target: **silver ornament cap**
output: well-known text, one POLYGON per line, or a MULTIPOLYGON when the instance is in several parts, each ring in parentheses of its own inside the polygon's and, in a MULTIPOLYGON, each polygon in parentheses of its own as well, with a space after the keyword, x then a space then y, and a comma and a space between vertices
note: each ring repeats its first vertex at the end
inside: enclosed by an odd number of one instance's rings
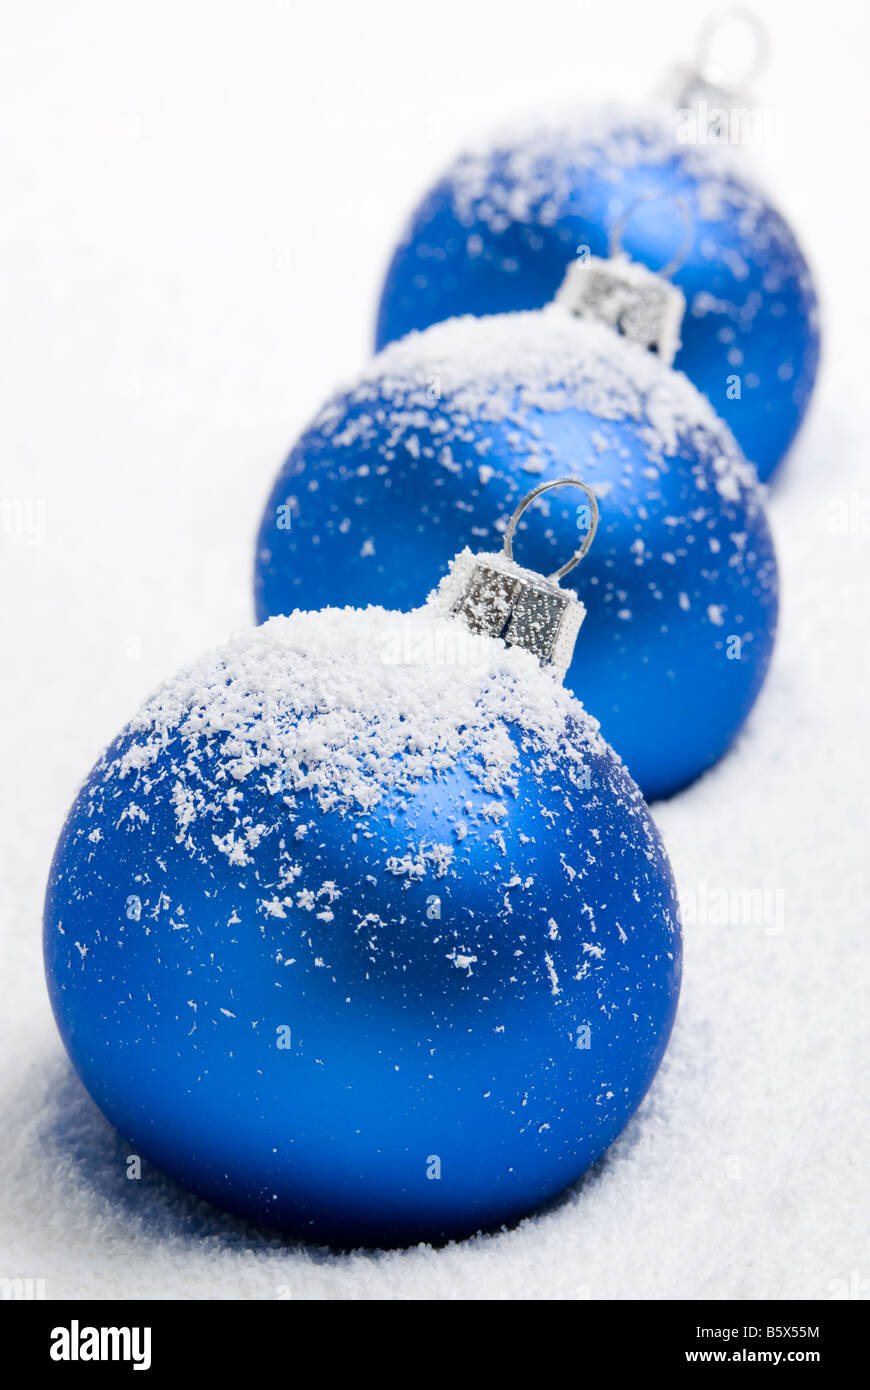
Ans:
POLYGON ((455 557, 434 598, 438 605, 462 619, 472 634, 501 638, 510 646, 519 646, 532 654, 559 679, 563 679, 572 660, 576 638, 587 611, 573 590, 563 589, 558 582, 583 558, 593 540, 599 516, 596 498, 586 484, 573 476, 542 483, 523 498, 507 524, 503 552, 474 555, 468 548, 455 557), (563 486, 580 487, 587 495, 588 526, 581 546, 560 569, 547 577, 518 565, 513 558, 513 536, 522 513, 541 493, 563 486))
POLYGON ((690 251, 694 237, 694 222, 688 203, 679 195, 650 192, 640 196, 627 207, 611 231, 608 258, 591 255, 587 247, 568 268, 554 301, 575 316, 604 324, 645 349, 656 353, 665 366, 671 366, 681 343, 680 331, 687 304, 683 292, 669 280, 684 263, 690 251), (622 235, 628 220, 639 206, 661 200, 675 204, 685 225, 682 244, 667 264, 657 271, 629 258, 622 250, 622 235))
POLYGON ((698 143, 717 143, 721 135, 719 123, 730 121, 751 103, 753 89, 770 60, 770 35, 760 16, 749 7, 734 5, 709 16, 698 31, 694 61, 674 66, 661 84, 660 96, 677 108, 678 113, 692 113, 697 117, 696 138, 698 143), (723 55, 716 55, 731 29, 731 50, 743 29, 743 42, 737 45, 743 55, 738 68, 733 61, 723 63, 723 55))
POLYGON ((622 255, 606 259, 590 256, 571 263, 554 300, 576 316, 604 323, 638 345, 657 354, 667 367, 672 364, 680 345, 680 329, 686 305, 682 292, 658 274, 622 255))

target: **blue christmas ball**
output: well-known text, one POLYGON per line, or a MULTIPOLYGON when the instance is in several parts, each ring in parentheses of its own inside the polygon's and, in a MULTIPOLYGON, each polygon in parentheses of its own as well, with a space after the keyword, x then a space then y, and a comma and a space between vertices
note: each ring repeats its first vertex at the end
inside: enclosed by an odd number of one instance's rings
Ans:
POLYGON ((515 1220, 567 1186, 605 1151, 643 1098, 664 1052, 676 1007, 681 965, 677 904, 667 857, 638 789, 577 701, 526 651, 471 632, 436 600, 416 615, 346 609, 276 619, 205 658, 161 689, 100 758, 70 812, 52 864, 45 911, 45 959, 52 1003, 65 1046, 92 1097, 137 1152, 213 1203, 299 1235, 344 1245, 436 1241, 515 1220))
MULTIPOLYGON (((572 579, 589 612, 567 680, 650 800, 677 792, 711 766, 730 747, 759 693, 772 653, 777 613, 777 569, 758 484, 729 432, 690 382, 614 332, 552 306, 542 311, 448 321, 392 345, 371 362, 355 384, 331 400, 292 450, 266 505, 257 546, 255 585, 257 618, 351 602, 405 609, 416 606, 459 549, 495 549, 514 504, 535 483, 572 472, 585 478, 597 495, 602 520, 591 550, 572 579)), ((519 560, 542 574, 552 573, 575 548, 587 518, 568 492, 544 498, 545 523, 529 512, 517 541, 519 560)))
POLYGON ((572 122, 526 131, 459 158, 418 206, 389 266, 378 313, 376 347, 450 317, 538 308, 552 300, 571 261, 579 255, 607 256, 612 236, 624 221, 620 240, 630 257, 658 271, 675 257, 682 262, 673 277, 688 301, 676 367, 686 373, 730 426, 745 454, 765 482, 788 450, 807 408, 817 370, 819 335, 816 297, 806 261, 788 224, 746 174, 746 152, 703 143, 704 130, 686 125, 693 112, 653 108, 645 111, 589 111, 572 122), (683 213, 690 217, 690 236, 684 241, 683 213))

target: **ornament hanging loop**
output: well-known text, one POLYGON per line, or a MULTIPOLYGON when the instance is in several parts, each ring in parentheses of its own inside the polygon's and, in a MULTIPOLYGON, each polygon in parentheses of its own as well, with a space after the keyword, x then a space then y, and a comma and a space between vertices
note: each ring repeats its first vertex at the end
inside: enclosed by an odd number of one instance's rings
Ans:
POLYGON ((650 190, 640 195, 627 206, 611 230, 609 238, 608 255, 613 260, 623 254, 622 237, 630 217, 641 205, 653 201, 661 200, 671 202, 678 208, 683 222, 684 232, 682 243, 673 257, 656 273, 661 278, 669 280, 680 270, 685 263, 691 250, 694 237, 694 218, 690 207, 686 199, 679 195, 650 190))
POLYGON ((599 511, 596 497, 587 484, 577 477, 568 476, 542 483, 528 493, 518 504, 509 521, 505 533, 503 550, 507 560, 513 560, 513 538, 522 514, 540 495, 552 489, 569 486, 576 487, 583 491, 589 500, 590 512, 590 522, 585 536, 581 545, 561 567, 548 576, 548 582, 557 583, 575 567, 584 557, 592 544, 598 525, 599 511))
POLYGON ((771 48, 769 33, 760 16, 747 6, 734 5, 706 19, 699 29, 696 44, 696 69, 703 81, 733 96, 750 90, 769 64, 771 48), (728 71, 715 61, 713 54, 716 40, 735 21, 749 32, 754 49, 752 56, 743 72, 728 71))

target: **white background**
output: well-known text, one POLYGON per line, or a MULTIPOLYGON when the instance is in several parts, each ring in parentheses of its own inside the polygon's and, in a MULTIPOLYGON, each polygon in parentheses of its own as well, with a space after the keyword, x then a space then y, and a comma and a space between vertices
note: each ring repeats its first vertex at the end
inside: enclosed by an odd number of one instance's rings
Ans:
POLYGON ((737 750, 695 788, 656 810, 683 893, 764 886, 783 894, 783 932, 687 924, 684 996, 670 1052, 650 1097, 601 1170, 556 1208, 512 1233, 448 1249, 343 1258, 288 1248, 202 1210, 155 1174, 127 1183, 122 1148, 71 1077, 45 998, 40 955, 41 898, 53 845, 80 778, 151 687, 250 618, 253 536, 272 477, 304 421, 369 352, 377 293, 391 247, 414 200, 464 140, 517 113, 571 98, 646 98, 671 62, 689 58, 702 9, 697 0, 595 4, 550 0, 375 0, 371 3, 40 2, 4 8, 0 44, 0 496, 45 508, 36 544, 7 524, 0 541, 3 680, 2 968, 0 1014, 0 1277, 44 1278, 48 1295, 216 1297, 831 1297, 870 1293, 861 1174, 867 1022, 867 651, 868 571, 867 8, 863 3, 761 3, 774 43, 762 99, 781 118, 782 139, 753 157, 814 263, 823 299, 824 365, 812 413, 770 499, 783 580, 782 628, 771 677, 737 750), (840 502, 853 508, 845 535, 831 521, 840 502))

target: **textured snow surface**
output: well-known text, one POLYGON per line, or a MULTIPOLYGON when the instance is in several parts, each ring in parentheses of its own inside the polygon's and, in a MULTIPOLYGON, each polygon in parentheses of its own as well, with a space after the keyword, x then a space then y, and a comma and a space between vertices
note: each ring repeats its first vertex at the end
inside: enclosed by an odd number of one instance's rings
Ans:
MULTIPOLYGON (((679 438, 700 430, 720 443, 724 486, 732 475, 750 486, 752 476, 728 429, 684 374, 666 369, 650 352, 621 338, 606 326, 579 320, 557 304, 543 310, 476 318, 468 316, 441 322, 389 345, 365 366, 356 383, 323 410, 312 426, 328 432, 330 418, 348 403, 391 401, 394 412, 391 448, 427 423, 426 412, 443 409, 448 416, 443 435, 445 447, 466 437, 469 419, 514 423, 519 430, 527 425, 528 411, 554 412, 572 408, 589 411, 606 420, 649 420, 642 436, 651 462, 675 452, 679 438)), ((366 433, 365 417, 334 437, 335 448, 351 447, 366 433)))
MULTIPOLYGON (((594 166, 602 156, 617 168, 629 170, 646 163, 663 162, 675 154, 673 107, 654 101, 644 106, 611 101, 551 111, 542 119, 518 120, 473 141, 447 172, 457 217, 466 224, 482 219, 494 232, 503 229, 505 218, 545 226, 552 225, 558 203, 571 193, 577 170, 594 166), (511 184, 492 183, 492 160, 508 152, 505 172, 511 184), (542 165, 551 171, 550 177, 542 177, 542 165)), ((766 211, 766 200, 740 150, 726 144, 698 146, 688 144, 675 146, 685 171, 704 180, 700 194, 705 217, 711 222, 730 215, 739 207, 744 235, 751 238, 766 211)))
POLYGON ((2 494, 29 506, 4 513, 0 552, 4 659, 0 1129, 0 1276, 45 1278, 48 1296, 374 1298, 831 1297, 870 1278, 866 1194, 868 641, 870 541, 865 348, 870 330, 865 276, 856 273, 855 238, 865 219, 847 171, 865 164, 862 62, 867 42, 865 6, 842 4, 822 28, 783 0, 765 4, 776 56, 766 90, 787 114, 786 142, 764 173, 818 265, 827 353, 811 416, 770 498, 784 600, 772 674, 737 748, 694 788, 655 810, 686 908, 684 982, 676 1028, 655 1088, 604 1163, 557 1206, 509 1233, 444 1249, 344 1257, 292 1247, 207 1209, 147 1168, 140 1183, 125 1178, 125 1149, 74 1079, 48 1011, 39 952, 42 895, 52 849, 78 784, 99 751, 160 681, 250 619, 250 549, 266 492, 288 445, 319 405, 367 354, 379 270, 407 207, 475 128, 552 90, 644 93, 699 21, 696 4, 587 11, 575 21, 544 0, 530 29, 524 6, 445 0, 422 36, 405 4, 347 8, 338 45, 335 12, 253 7, 152 4, 145 13, 90 0, 74 7, 20 7, 6 16, 0 70, 5 204, 16 213, 1 223, 5 331, 0 346, 2 494), (732 895, 768 889, 766 919, 756 923, 732 895), (318 55, 329 50, 335 68, 327 81, 318 55))
POLYGON ((129 723, 130 745, 101 774, 100 783, 125 779, 148 798, 149 771, 172 734, 180 733, 183 755, 180 773, 196 773, 200 807, 185 803, 175 809, 181 830, 203 808, 211 814, 218 803, 231 806, 247 776, 262 773, 286 796, 309 790, 320 808, 344 814, 374 809, 389 792, 408 793, 421 781, 463 763, 481 790, 503 796, 514 782, 517 748, 506 727, 513 723, 540 748, 574 746, 579 763, 585 750, 604 751, 597 724, 565 689, 528 653, 495 640, 473 638, 463 621, 438 612, 433 601, 427 608, 403 616, 378 608, 298 612, 242 634, 166 683, 129 723))

